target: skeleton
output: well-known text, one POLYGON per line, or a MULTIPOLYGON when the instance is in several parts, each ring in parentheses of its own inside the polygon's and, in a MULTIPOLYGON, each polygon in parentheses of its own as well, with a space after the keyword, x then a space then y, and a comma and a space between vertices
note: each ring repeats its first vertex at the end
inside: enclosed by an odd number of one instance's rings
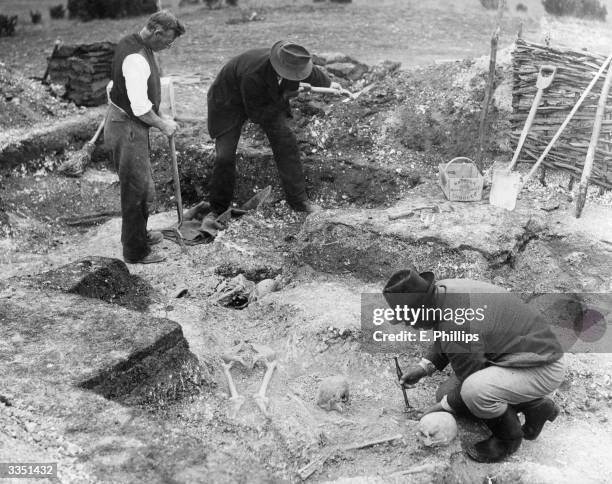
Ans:
POLYGON ((260 362, 265 365, 266 371, 259 389, 253 396, 256 403, 266 417, 270 417, 268 406, 269 406, 269 399, 266 395, 267 388, 277 365, 276 354, 272 349, 263 345, 241 342, 222 355, 224 374, 228 382, 230 393, 230 401, 233 405, 232 411, 230 415, 234 419, 246 399, 241 395, 237 391, 231 375, 230 370, 235 364, 239 364, 250 371, 260 362))
POLYGON ((349 385, 347 379, 342 376, 330 376, 321 381, 317 395, 317 405, 329 411, 334 410, 340 412, 344 412, 344 404, 349 404, 349 385))

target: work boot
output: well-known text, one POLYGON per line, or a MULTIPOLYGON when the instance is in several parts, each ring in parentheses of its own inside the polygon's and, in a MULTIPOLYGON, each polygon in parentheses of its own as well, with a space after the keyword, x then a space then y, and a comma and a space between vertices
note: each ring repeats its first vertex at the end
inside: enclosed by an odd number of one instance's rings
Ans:
POLYGON ((304 212, 310 214, 322 210, 322 207, 314 203, 309 200, 305 200, 303 201, 290 203, 291 208, 295 211, 300 212, 304 212))
POLYGON ((520 422, 517 416, 516 411, 513 407, 508 406, 506 412, 500 416, 492 419, 482 419, 492 432, 492 436, 485 440, 472 444, 465 445, 465 450, 469 457, 478 462, 490 463, 499 462, 517 451, 520 446, 523 435, 520 422))
POLYGON ((549 398, 543 397, 529 402, 525 402, 514 406, 517 412, 522 412, 525 416, 525 423, 522 427, 524 438, 528 440, 535 440, 541 432, 546 421, 552 422, 556 419, 560 412, 559 406, 549 398))
POLYGON ((166 260, 166 256, 157 253, 151 252, 146 256, 142 258, 137 260, 133 260, 124 258, 125 262, 131 264, 149 264, 162 262, 166 260))
POLYGON ((149 246, 155 245, 161 243, 163 240, 163 235, 160 231, 156 231, 151 230, 147 231, 147 242, 149 246))

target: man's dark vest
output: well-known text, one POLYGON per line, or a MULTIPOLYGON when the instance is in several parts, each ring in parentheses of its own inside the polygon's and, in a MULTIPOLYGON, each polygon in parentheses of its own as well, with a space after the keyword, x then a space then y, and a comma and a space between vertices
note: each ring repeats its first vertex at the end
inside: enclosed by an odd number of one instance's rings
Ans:
POLYGON ((122 71, 123 60, 129 55, 136 53, 142 54, 147 61, 151 71, 147 84, 147 91, 148 99, 152 102, 155 113, 158 113, 161 99, 161 90, 159 69, 152 50, 144 45, 143 41, 138 34, 131 34, 121 39, 116 47, 112 67, 112 74, 113 86, 110 95, 112 102, 118 106, 136 120, 142 123, 133 113, 128 96, 124 77, 122 71))

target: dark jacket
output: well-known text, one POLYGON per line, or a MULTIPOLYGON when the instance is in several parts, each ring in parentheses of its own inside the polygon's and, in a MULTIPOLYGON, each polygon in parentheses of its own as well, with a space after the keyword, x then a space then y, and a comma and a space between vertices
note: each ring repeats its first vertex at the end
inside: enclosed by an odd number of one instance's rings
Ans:
MULTIPOLYGON (((433 329, 455 337, 459 341, 434 340, 427 357, 440 371, 450 363, 458 379, 462 382, 473 373, 492 365, 504 367, 529 367, 540 366, 560 359, 562 355, 562 348, 548 323, 538 311, 504 289, 494 285, 479 281, 459 279, 449 279, 436 282, 437 289, 434 298, 434 306, 442 310, 453 311, 470 308, 474 310, 481 309, 482 318, 474 318, 457 325, 457 319, 437 321, 433 329), (478 337, 478 341, 465 344, 464 337, 457 337, 468 333, 478 337)), ((460 395, 458 389, 448 395, 448 402, 454 409, 460 406, 460 395)))
POLYGON ((122 65, 124 60, 128 55, 136 53, 142 54, 147 61, 151 71, 147 85, 147 95, 153 106, 154 113, 158 113, 161 99, 160 72, 152 50, 146 46, 138 34, 131 34, 121 39, 116 46, 112 66, 112 74, 113 86, 110 95, 112 102, 125 111, 129 116, 145 126, 148 126, 137 118, 133 113, 128 96, 124 77, 122 71, 122 65))
MULTIPOLYGON (((232 59, 222 68, 208 92, 208 129, 211 137, 216 138, 249 119, 255 123, 264 125, 289 112, 289 97, 299 89, 299 82, 285 80, 279 85, 276 74, 270 62, 270 48, 249 50, 232 59)), ((329 87, 331 82, 328 76, 314 65, 311 75, 303 81, 317 87, 329 87)))

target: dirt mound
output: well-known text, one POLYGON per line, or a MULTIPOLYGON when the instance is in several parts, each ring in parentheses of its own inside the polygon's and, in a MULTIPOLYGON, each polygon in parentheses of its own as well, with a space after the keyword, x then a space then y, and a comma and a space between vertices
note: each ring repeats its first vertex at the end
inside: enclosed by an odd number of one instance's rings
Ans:
POLYGON ((72 104, 65 103, 56 98, 49 92, 48 88, 39 82, 26 78, 16 71, 0 62, 0 128, 4 130, 29 127, 46 120, 62 117, 79 112, 78 108, 72 104))
MULTIPOLYGON (((410 71, 392 71, 377 81, 372 89, 362 94, 356 101, 336 102, 328 108, 315 100, 299 99, 296 103, 299 111, 297 123, 300 133, 298 137, 312 145, 314 150, 355 151, 363 154, 372 161, 384 162, 405 160, 407 150, 421 152, 434 150, 446 157, 463 156, 473 156, 477 150, 478 129, 488 73, 486 64, 481 59, 459 61, 424 67, 410 71)), ((510 127, 508 118, 509 110, 504 108, 510 104, 498 101, 490 111, 490 127, 486 150, 493 155, 508 149, 500 140, 508 139, 510 127)), ((503 86, 511 74, 508 66, 502 66, 497 69, 496 86, 503 86)), ((363 82, 353 84, 362 88, 363 82)), ((503 96, 501 88, 496 95, 503 96)))

